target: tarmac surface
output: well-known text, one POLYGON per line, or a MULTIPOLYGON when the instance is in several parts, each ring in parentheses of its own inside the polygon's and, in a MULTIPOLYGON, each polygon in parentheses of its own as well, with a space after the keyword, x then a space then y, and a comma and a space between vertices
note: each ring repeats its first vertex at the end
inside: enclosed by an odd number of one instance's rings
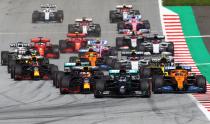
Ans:
MULTIPOLYGON (((200 31, 201 36, 202 35, 210 35, 210 29, 209 31, 210 23, 210 14, 209 16, 210 10, 210 6, 193 6, 192 9, 193 7, 194 14, 200 31)), ((210 52, 210 37, 203 37, 204 42, 208 51, 210 52)))
MULTIPOLYGON (((209 122, 187 94, 160 94, 154 95, 150 98, 111 98, 95 99, 92 94, 82 95, 84 94, 60 95, 59 90, 54 88, 52 85, 52 81, 14 81, 10 79, 10 75, 6 71, 6 67, 0 66, 0 124, 14 124, 61 124, 65 123, 78 124, 141 124, 209 124, 209 122)), ((152 27, 152 32, 157 33, 162 33, 159 14, 158 0, 54 0, 53 2, 60 8, 64 10, 64 23, 60 24, 45 23, 33 24, 31 22, 32 11, 38 9, 40 4, 43 3, 52 2, 49 0, 0 0, 0 42, 1 40, 0 50, 7 50, 9 47, 9 43, 19 41, 28 42, 33 37, 42 36, 49 37, 52 41, 54 43, 58 44, 58 40, 66 37, 67 29, 67 24, 73 23, 74 19, 84 16, 89 17, 93 17, 94 22, 101 24, 102 30, 102 39, 108 40, 111 46, 115 45, 116 29, 116 24, 110 24, 108 18, 109 10, 114 9, 115 5, 125 3, 134 5, 134 8, 139 9, 145 19, 149 19, 152 27)), ((59 65, 61 71, 63 68, 63 63, 68 61, 69 54, 65 54, 58 60, 52 60, 51 62, 59 65)))

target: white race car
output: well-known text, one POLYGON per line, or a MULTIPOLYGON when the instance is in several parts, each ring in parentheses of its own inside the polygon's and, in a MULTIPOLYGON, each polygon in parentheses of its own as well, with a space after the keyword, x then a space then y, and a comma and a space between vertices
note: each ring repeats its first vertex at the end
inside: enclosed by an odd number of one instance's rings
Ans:
POLYGON ((55 4, 41 4, 40 7, 42 9, 33 11, 32 16, 32 23, 35 23, 39 21, 49 22, 50 21, 55 22, 62 23, 64 18, 63 10, 57 10, 57 8, 55 4))

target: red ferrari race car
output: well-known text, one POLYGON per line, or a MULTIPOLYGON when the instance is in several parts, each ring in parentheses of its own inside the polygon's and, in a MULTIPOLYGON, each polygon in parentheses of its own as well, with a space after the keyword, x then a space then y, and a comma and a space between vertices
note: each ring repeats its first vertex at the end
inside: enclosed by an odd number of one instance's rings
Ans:
POLYGON ((31 48, 37 50, 41 56, 43 56, 47 58, 53 58, 58 59, 60 56, 59 49, 58 45, 50 44, 50 39, 42 37, 38 37, 36 38, 32 38, 31 41, 32 45, 31 43, 31 48))
POLYGON ((121 35, 121 33, 123 34, 127 34, 127 32, 134 31, 140 33, 149 33, 150 31, 150 24, 148 20, 142 20, 136 17, 137 16, 133 16, 127 21, 119 22, 117 25, 117 30, 121 35))
POLYGON ((67 36, 68 38, 64 40, 60 40, 59 43, 59 48, 61 53, 66 53, 77 52, 81 49, 79 48, 86 47, 87 43, 87 39, 84 38, 86 35, 82 33, 74 32, 76 33, 71 33, 67 34, 67 36))

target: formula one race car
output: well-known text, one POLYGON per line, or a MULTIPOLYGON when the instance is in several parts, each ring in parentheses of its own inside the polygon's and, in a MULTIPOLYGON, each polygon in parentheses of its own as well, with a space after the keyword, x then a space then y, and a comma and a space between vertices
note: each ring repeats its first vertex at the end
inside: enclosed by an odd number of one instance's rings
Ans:
POLYGON ((132 15, 134 15, 140 19, 141 19, 141 16, 139 10, 132 10, 133 6, 132 8, 132 5, 117 5, 116 8, 116 10, 110 10, 109 17, 111 23, 114 23, 123 21, 127 21, 130 17, 132 15))
POLYGON ((94 93, 95 98, 101 98, 105 96, 115 96, 113 95, 120 96, 137 96, 150 97, 151 95, 150 84, 148 79, 146 78, 140 78, 138 70, 126 70, 122 69, 120 70, 109 70, 109 75, 107 79, 105 78, 103 78, 96 80, 96 84, 95 88, 94 93))
POLYGON ((39 56, 33 55, 31 56, 24 56, 20 59, 18 61, 17 59, 15 64, 11 66, 11 78, 15 80, 48 80, 52 78, 52 74, 57 71, 58 71, 58 67, 56 65, 50 64, 49 65, 49 60, 48 60, 42 56, 39 56))
POLYGON ((205 93, 206 91, 206 79, 204 76, 200 75, 196 75, 189 73, 191 71, 191 67, 189 66, 183 66, 180 65, 176 66, 167 66, 164 68, 164 72, 163 75, 157 75, 152 79, 153 81, 153 89, 154 93, 171 93, 176 92, 174 93, 180 92, 201 93, 205 93))
POLYGON ((59 40, 59 48, 61 53, 74 52, 79 52, 80 48, 86 47, 87 43, 87 39, 83 38, 87 35, 81 33, 75 32, 76 33, 71 33, 67 34, 67 36, 68 38, 64 40, 59 40))
POLYGON ((50 39, 41 37, 36 37, 38 38, 32 38, 31 41, 32 45, 31 43, 31 48, 37 50, 39 54, 39 55, 43 56, 47 58, 54 58, 58 59, 60 56, 59 49, 58 45, 56 45, 50 44, 50 39))
POLYGON ((75 63, 65 63, 65 73, 64 71, 62 78, 61 76, 61 81, 59 85, 60 87, 60 92, 61 94, 72 93, 89 93, 93 92, 93 87, 95 84, 95 79, 99 79, 100 78, 104 75, 103 72, 99 71, 99 69, 96 65, 95 67, 91 66, 77 66, 73 65, 73 66, 71 65, 75 63))
POLYGON ((166 42, 164 41, 165 37, 160 35, 155 34, 152 36, 146 36, 145 35, 144 40, 141 44, 141 50, 144 51, 151 52, 153 54, 158 54, 162 52, 172 52, 170 53, 174 54, 174 46, 173 42, 166 42))
POLYGON ((142 51, 144 50, 144 46, 141 45, 141 42, 143 42, 143 38, 144 39, 142 35, 135 34, 137 33, 133 31, 132 33, 128 35, 124 35, 123 37, 116 37, 116 47, 119 49, 134 49, 142 51))
POLYGON ((148 20, 140 20, 138 19, 134 16, 133 16, 127 21, 125 21, 117 23, 117 29, 118 33, 127 34, 129 32, 134 31, 142 34, 143 33, 149 33, 150 31, 150 24, 148 20))
POLYGON ((100 40, 90 39, 87 41, 87 46, 85 47, 80 49, 79 52, 80 55, 84 54, 90 50, 88 49, 94 49, 92 50, 98 53, 100 57, 111 55, 113 55, 113 56, 117 54, 117 50, 113 47, 107 46, 108 41, 104 40, 100 40))
POLYGON ((31 46, 27 43, 19 42, 15 43, 11 43, 10 46, 11 49, 8 51, 1 51, 1 65, 8 65, 9 59, 12 58, 13 58, 19 55, 22 55, 29 51, 29 46, 31 46))
POLYGON ((88 18, 84 17, 81 19, 77 19, 75 20, 75 24, 69 24, 68 27, 68 33, 73 33, 77 32, 85 34, 88 36, 91 36, 100 37, 101 33, 101 28, 99 24, 96 24, 92 22, 92 18, 88 18))
POLYGON ((64 18, 63 10, 57 10, 57 9, 56 5, 52 4, 42 4, 41 6, 40 4, 41 10, 37 10, 33 11, 32 18, 32 23, 35 23, 39 21, 49 22, 50 21, 62 23, 64 18))

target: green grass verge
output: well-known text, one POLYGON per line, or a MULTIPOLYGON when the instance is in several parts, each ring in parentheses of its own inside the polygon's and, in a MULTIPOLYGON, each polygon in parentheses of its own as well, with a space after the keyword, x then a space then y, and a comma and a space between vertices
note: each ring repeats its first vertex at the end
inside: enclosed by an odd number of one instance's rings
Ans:
POLYGON ((163 0, 163 5, 166 6, 210 6, 210 0, 163 0))
MULTIPOLYGON (((196 64, 200 71, 207 79, 210 84, 210 56, 207 50, 202 38, 198 37, 199 38, 186 38, 186 41, 191 54, 196 64)), ((167 8, 179 14, 181 21, 183 32, 185 36, 200 36, 200 32, 193 12, 192 7, 188 6, 171 6, 167 8)))

